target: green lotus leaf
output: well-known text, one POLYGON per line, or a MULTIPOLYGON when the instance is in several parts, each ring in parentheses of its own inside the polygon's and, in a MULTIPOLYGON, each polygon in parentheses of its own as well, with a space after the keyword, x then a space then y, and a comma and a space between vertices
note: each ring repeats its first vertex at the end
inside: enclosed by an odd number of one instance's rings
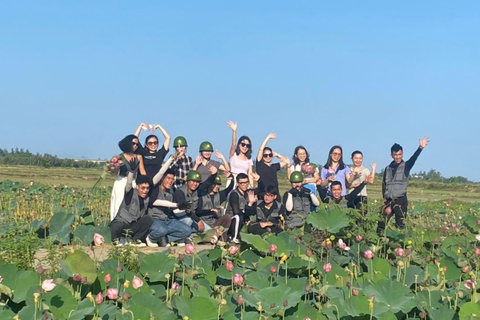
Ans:
POLYGON ((475 236, 476 235, 470 235, 470 237, 457 235, 453 235, 445 238, 442 243, 441 248, 448 248, 453 247, 453 250, 455 250, 460 247, 460 249, 464 247, 466 243, 468 243, 472 241, 476 241, 475 236))
MULTIPOLYGON (((29 319, 40 320, 42 319, 42 315, 41 313, 37 311, 37 315, 35 318, 35 313, 36 309, 34 305, 27 305, 20 310, 17 315, 18 315, 19 319, 29 319)), ((3 318, 3 317, 0 319, 12 319, 10 318, 3 318)))
MULTIPOLYGON (((262 288, 269 287, 270 285, 270 278, 271 274, 269 270, 265 269, 262 269, 256 272, 252 272, 248 273, 248 277, 246 277, 245 282, 245 284, 249 286, 258 290, 261 290, 262 288)), ((275 274, 274 277, 276 276, 275 274)))
POLYGON ((411 309, 415 307, 415 301, 411 295, 411 291, 400 283, 395 281, 385 279, 380 281, 376 284, 368 285, 365 288, 365 295, 370 296, 375 295, 375 299, 374 303, 383 303, 391 310, 395 313, 401 311, 407 314, 411 309))
POLYGON ((418 305, 423 305, 430 306, 430 305, 435 309, 441 308, 443 305, 441 301, 442 301, 442 292, 440 291, 434 291, 424 290, 419 292, 418 292, 416 297, 418 305))
MULTIPOLYGON (((242 319, 245 320, 258 320, 259 316, 259 313, 255 311, 247 311, 249 312, 244 312, 242 319)), ((227 320, 238 320, 240 316, 239 313, 239 312, 230 311, 224 314, 223 313, 222 319, 227 320)))
MULTIPOLYGON (((305 293, 305 290, 307 285, 309 281, 307 277, 301 277, 299 278, 289 278, 288 281, 288 286, 293 290, 299 292, 305 293)), ((278 281, 276 282, 280 283, 280 281, 278 281)))
MULTIPOLYGON (((14 313, 12 310, 6 308, 2 308, 1 310, 0 308, 0 319, 12 319, 15 314, 14 313)), ((27 319, 33 319, 33 316, 29 318, 24 318, 27 319)))
POLYGON ((315 228, 321 230, 325 230, 331 233, 337 233, 343 228, 349 225, 349 220, 346 212, 338 209, 327 211, 321 208, 319 211, 313 212, 306 217, 306 222, 310 224, 315 228))
POLYGON ((403 277, 405 277, 405 283, 407 287, 409 287, 415 283, 415 279, 417 278, 417 282, 420 283, 424 277, 426 275, 425 274, 422 268, 418 266, 411 266, 404 269, 404 273, 403 277))
POLYGON ((398 319, 396 315, 391 311, 387 311, 389 312, 386 312, 377 317, 378 320, 396 320, 398 319))
MULTIPOLYGON (((277 246, 277 250, 275 254, 278 255, 282 253, 282 252, 287 254, 293 251, 295 247, 291 247, 291 245, 285 241, 284 237, 279 236, 275 235, 272 235, 265 239, 271 246, 273 244, 277 246)), ((270 251, 268 251, 268 254, 271 255, 270 251)))
POLYGON ((99 308, 98 315, 100 319, 116 319, 117 314, 118 315, 121 315, 121 312, 114 304, 102 303, 99 308))
POLYGON ((268 287, 261 290, 254 295, 262 302, 263 308, 265 313, 274 315, 273 314, 277 313, 281 310, 286 310, 290 308, 295 307, 301 300, 304 290, 300 291, 296 291, 284 284, 281 284, 276 287, 268 287), (285 307, 284 303, 288 304, 285 307))
POLYGON ((202 297, 197 297, 195 296, 191 298, 175 296, 172 300, 172 304, 182 318, 187 316, 189 319, 218 320, 218 302, 212 298, 202 297))
POLYGON ((15 285, 15 281, 18 270, 17 266, 16 266, 12 264, 3 264, 5 265, 0 265, 0 275, 1 275, 3 279, 2 284, 12 289, 15 285))
POLYGON ((70 238, 71 228, 75 218, 74 214, 62 211, 56 211, 50 220, 49 231, 49 237, 60 242, 62 244, 70 244, 70 238))
POLYGON ((160 281, 165 282, 166 280, 165 275, 173 272, 175 261, 169 258, 166 254, 162 252, 158 252, 140 257, 140 271, 142 275, 147 278, 152 282, 160 281))
MULTIPOLYGON (((441 320, 448 320, 455 319, 455 310, 452 309, 446 306, 442 306, 441 308, 431 308, 427 310, 428 316, 429 314, 430 319, 441 320)), ((468 305, 465 310, 466 312, 467 313, 471 311, 480 311, 480 306, 472 303, 472 310, 468 310, 468 305)), ((460 309, 460 319, 464 319, 463 317, 462 316, 462 310, 465 305, 464 303, 460 309)), ((466 319, 470 319, 469 315, 465 318, 466 319)), ((480 314, 479 312, 475 312, 476 314, 480 314)))
POLYGON ((95 262, 89 257, 87 253, 77 250, 73 253, 69 254, 65 260, 60 260, 60 265, 65 273, 70 277, 76 274, 79 274, 83 277, 87 277, 87 283, 92 284, 97 277, 97 272, 95 262))
POLYGON ((271 266, 274 265, 277 267, 278 267, 278 261, 276 261, 273 257, 269 256, 267 256, 262 259, 259 259, 256 265, 256 269, 258 270, 265 269, 270 269, 271 266))
POLYGON ((314 307, 310 304, 302 304, 302 303, 293 308, 287 310, 285 320, 303 320, 309 318, 312 320, 326 320, 329 319, 322 314, 314 307))
POLYGON ((453 262, 448 260, 440 260, 441 268, 446 266, 447 270, 445 273, 445 278, 448 280, 454 280, 452 281, 459 279, 459 278, 462 273, 461 269, 453 262))
POLYGON ((209 257, 212 262, 215 262, 221 260, 222 256, 222 250, 218 247, 215 248, 208 251, 208 253, 209 257))
POLYGON ((150 294, 146 293, 138 293, 133 296, 128 302, 129 307, 135 315, 135 319, 149 319, 151 318, 144 315, 152 313, 157 316, 161 315, 162 319, 169 320, 175 320, 176 318, 174 312, 167 307, 165 303, 161 303, 161 300, 154 296, 150 294), (141 311, 145 309, 145 313, 141 311))
POLYGON ((104 236, 106 243, 111 242, 110 237, 110 231, 108 227, 101 226, 85 225, 79 225, 76 229, 74 234, 74 238, 78 240, 81 244, 85 246, 89 246, 92 244, 95 232, 96 233, 98 233, 104 236))
POLYGON ((461 320, 466 319, 464 320, 469 320, 474 318, 478 318, 478 315, 480 315, 480 305, 476 303, 472 302, 467 302, 460 307, 459 316, 461 320))
POLYGON ((247 250, 242 252, 240 257, 242 261, 245 261, 244 266, 247 268, 251 269, 255 269, 256 262, 257 263, 260 259, 261 257, 256 253, 252 250, 247 250))
MULTIPOLYGON (((350 276, 349 275, 345 270, 345 269, 333 262, 331 262, 332 270, 328 273, 326 273, 325 278, 325 284, 343 286, 347 283, 346 282, 350 280, 350 276)), ((323 272, 323 267, 325 263, 320 262, 319 264, 319 268, 320 272, 323 272)))
POLYGON ((28 270, 26 271, 20 271, 16 274, 14 287, 11 288, 14 293, 12 300, 17 303, 20 303, 26 299, 27 294, 30 290, 31 287, 38 286, 40 281, 39 275, 33 271, 28 270))
POLYGON ((186 279, 186 283, 188 286, 191 292, 194 296, 197 296, 210 297, 213 292, 213 291, 207 279, 203 278, 198 278, 200 279, 186 279))
POLYGON ((83 308, 79 306, 79 309, 72 312, 68 318, 68 320, 83 320, 89 317, 86 316, 93 315, 95 311, 95 308, 91 306, 92 304, 87 298, 86 300, 88 301, 89 307, 83 308))
POLYGON ((225 266, 225 264, 223 264, 219 266, 215 271, 217 277, 231 281, 232 278, 235 273, 243 274, 243 268, 239 267, 240 266, 235 265, 233 270, 232 271, 228 271, 225 266))
POLYGON ((260 252, 265 253, 265 254, 269 252, 270 248, 270 244, 264 239, 261 236, 252 234, 245 233, 241 233, 241 240, 251 245, 257 250, 260 252))
MULTIPOLYGON (((384 259, 376 257, 375 257, 371 260, 373 263, 373 274, 374 274, 373 278, 376 283, 380 280, 391 277, 392 268, 388 261, 384 259)), ((371 264, 368 261, 367 264, 370 273, 371 264)))
POLYGON ((68 289, 62 285, 57 285, 55 289, 42 295, 42 299, 43 299, 46 305, 48 305, 50 310, 56 319, 67 319, 71 311, 77 309, 78 305, 77 301, 72 294, 69 289, 68 289))
POLYGON ((350 251, 344 251, 349 255, 344 255, 335 250, 331 249, 333 250, 329 250, 329 258, 339 265, 342 266, 348 265, 352 260, 353 253, 350 251))

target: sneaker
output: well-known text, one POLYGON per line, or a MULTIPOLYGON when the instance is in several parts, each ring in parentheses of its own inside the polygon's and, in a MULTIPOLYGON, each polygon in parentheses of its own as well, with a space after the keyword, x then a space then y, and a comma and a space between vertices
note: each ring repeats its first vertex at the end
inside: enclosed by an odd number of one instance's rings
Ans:
POLYGON ((125 244, 121 243, 117 238, 116 240, 114 240, 112 244, 116 247, 121 247, 125 244))
POLYGON ((146 245, 149 247, 158 247, 158 244, 156 243, 151 242, 150 238, 149 237, 148 235, 146 238, 146 245))
POLYGON ((237 244, 240 244, 240 241, 238 239, 234 238, 233 239, 232 238, 230 242, 237 244))
POLYGON ((133 241, 129 244, 132 246, 139 247, 144 247, 148 246, 139 239, 137 239, 133 241))

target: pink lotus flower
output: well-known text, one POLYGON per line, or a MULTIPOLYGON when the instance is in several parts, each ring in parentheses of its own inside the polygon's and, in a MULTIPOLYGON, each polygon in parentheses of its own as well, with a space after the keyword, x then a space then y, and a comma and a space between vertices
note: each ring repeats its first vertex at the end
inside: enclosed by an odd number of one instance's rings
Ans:
POLYGON ((137 289, 143 286, 144 283, 143 282, 139 277, 135 276, 134 275, 132 282, 132 287, 135 289, 137 289))
POLYGON ((227 271, 231 272, 233 270, 234 266, 232 262, 228 260, 227 260, 225 264, 225 267, 227 271))
POLYGON ((99 246, 105 242, 105 240, 103 236, 101 234, 95 233, 93 239, 94 244, 97 246, 99 246))
POLYGON ((244 280, 242 275, 238 274, 235 274, 233 278, 233 283, 240 286, 241 284, 242 286, 243 280, 244 280))
POLYGON ((307 257, 311 257, 312 253, 312 251, 310 250, 306 250, 306 255, 307 257))
POLYGON ((346 247, 346 243, 344 243, 342 239, 339 239, 338 241, 338 245, 340 249, 344 250, 346 247))
POLYGON ((231 246, 229 249, 229 253, 232 255, 234 255, 239 251, 239 247, 235 246, 231 246))
POLYGON ((53 280, 54 279, 47 279, 42 282, 42 288, 45 292, 49 292, 55 289, 56 285, 53 280))
POLYGON ((323 269, 326 273, 330 272, 332 268, 332 265, 330 263, 326 263, 325 265, 324 263, 323 269))
POLYGON ((111 279, 112 279, 110 274, 108 273, 106 276, 105 274, 104 281, 106 284, 110 283, 111 279))
POLYGON ((277 267, 273 265, 270 267, 270 272, 273 274, 277 272, 277 267))
POLYGON ((276 252, 277 250, 277 246, 275 244, 271 244, 270 247, 270 253, 272 253, 272 254, 276 252))
POLYGON ((357 290, 359 289, 354 289, 356 288, 352 289, 352 295, 354 296, 358 296, 359 291, 357 290))
POLYGON ((362 235, 358 234, 357 236, 356 234, 356 241, 359 242, 363 240, 363 239, 362 235))
POLYGON ((186 244, 185 249, 185 253, 190 255, 194 253, 195 248, 193 244, 186 244))
POLYGON ((476 247, 474 251, 474 253, 476 256, 480 256, 480 248, 476 247))
POLYGON ((244 297, 243 299, 242 295, 239 295, 236 299, 237 304, 239 305, 243 305, 244 303, 244 297))
POLYGON ((103 302, 104 298, 102 292, 100 292, 96 295, 95 300, 97 304, 101 304, 103 302))
POLYGON ((476 281, 470 279, 466 281, 464 285, 466 288, 472 290, 476 288, 476 281))
POLYGON ((403 249, 401 248, 397 248, 395 252, 396 256, 400 257, 405 255, 405 253, 403 249))
POLYGON ((175 283, 172 283, 172 289, 176 291, 179 290, 180 286, 177 282, 173 282, 175 283))
POLYGON ((118 297, 118 289, 114 288, 111 288, 107 289, 107 297, 112 300, 116 300, 118 297))
POLYGON ((370 250, 366 250, 363 255, 365 259, 372 259, 374 257, 374 253, 369 249, 370 250))

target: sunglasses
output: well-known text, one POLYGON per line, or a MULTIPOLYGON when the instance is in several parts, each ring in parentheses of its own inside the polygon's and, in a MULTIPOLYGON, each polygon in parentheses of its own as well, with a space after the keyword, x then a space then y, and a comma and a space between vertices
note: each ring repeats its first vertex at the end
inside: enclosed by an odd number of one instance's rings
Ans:
POLYGON ((138 146, 139 144, 135 142, 132 142, 132 146, 138 146))
POLYGON ((158 145, 158 141, 150 141, 146 143, 148 144, 146 145, 158 145))
POLYGON ((273 157, 273 154, 271 153, 267 153, 269 154, 263 154, 263 158, 264 157, 266 158, 273 157))
POLYGON ((239 144, 243 147, 251 148, 249 147, 252 145, 245 143, 243 143, 243 142, 239 144))

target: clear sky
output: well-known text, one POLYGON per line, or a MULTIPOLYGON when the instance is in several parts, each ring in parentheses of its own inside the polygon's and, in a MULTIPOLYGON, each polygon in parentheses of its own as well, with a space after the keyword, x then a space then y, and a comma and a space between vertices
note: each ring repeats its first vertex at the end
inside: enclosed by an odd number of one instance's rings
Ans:
POLYGON ((480 158, 478 123, 480 119, 480 1, 353 1, 3 1, 0 5, 0 148, 24 148, 34 152, 55 154, 60 157, 105 159, 119 152, 117 141, 135 130, 140 122, 159 123, 174 137, 183 134, 189 142, 189 155, 195 156, 201 141, 208 140, 227 157, 232 134, 226 122, 231 119, 239 124, 239 134, 251 137, 255 152, 269 131, 279 136, 269 144, 275 151, 291 157, 295 146, 302 144, 309 150, 312 162, 325 164, 330 147, 337 144, 343 145, 346 161, 353 149, 364 151, 366 165, 376 161, 381 169, 390 162, 390 147, 395 141, 403 146, 407 158, 416 150, 420 137, 430 136, 430 143, 418 160, 412 172, 435 169, 445 176, 462 176, 480 182, 480 171, 473 169, 480 158))

